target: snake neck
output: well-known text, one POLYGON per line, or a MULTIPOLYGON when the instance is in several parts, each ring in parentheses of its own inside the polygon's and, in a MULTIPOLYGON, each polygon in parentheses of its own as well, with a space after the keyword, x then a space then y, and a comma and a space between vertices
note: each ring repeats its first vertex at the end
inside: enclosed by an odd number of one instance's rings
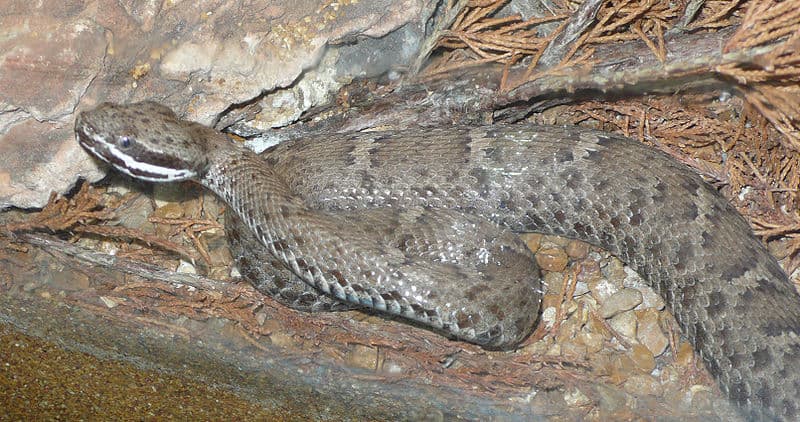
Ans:
POLYGON ((284 219, 303 212, 302 202, 291 191, 284 179, 279 175, 252 151, 237 145, 229 144, 218 148, 211 154, 207 170, 200 179, 200 183, 220 197, 265 244, 277 242, 287 235, 278 228, 287 226, 280 223, 284 219))

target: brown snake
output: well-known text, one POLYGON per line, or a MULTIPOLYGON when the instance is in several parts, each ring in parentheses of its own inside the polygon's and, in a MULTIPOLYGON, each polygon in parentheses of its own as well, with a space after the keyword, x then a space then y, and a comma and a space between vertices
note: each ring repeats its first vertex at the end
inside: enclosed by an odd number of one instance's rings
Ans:
MULTIPOLYGON (((246 250, 264 249, 309 286, 268 283, 261 289, 277 294, 278 299, 302 308, 344 302, 408 318, 451 336, 493 348, 512 348, 531 332, 538 314, 540 287, 534 260, 513 232, 538 232, 575 238, 605 248, 636 269, 665 299, 683 330, 725 392, 750 418, 795 420, 800 416, 800 298, 780 266, 753 234, 746 221, 718 193, 691 170, 662 153, 622 137, 574 127, 503 126, 335 135, 284 142, 259 156, 227 140, 226 136, 208 127, 178 119, 168 108, 150 102, 126 105, 104 104, 79 116, 75 128, 79 143, 94 155, 133 177, 151 181, 197 180, 225 201, 247 228, 233 241, 246 250)), ((264 269, 266 275, 286 270, 264 269)))

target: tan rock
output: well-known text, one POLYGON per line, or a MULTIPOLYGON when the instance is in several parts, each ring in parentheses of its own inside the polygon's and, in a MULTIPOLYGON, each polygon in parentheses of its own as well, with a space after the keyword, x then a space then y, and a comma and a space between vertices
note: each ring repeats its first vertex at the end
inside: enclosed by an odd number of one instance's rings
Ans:
POLYGON ((648 309, 643 311, 637 311, 638 320, 637 339, 645 346, 649 349, 654 356, 660 356, 666 349, 669 345, 669 340, 662 330, 660 325, 658 312, 653 309, 648 309))
POLYGON ((627 392, 636 396, 641 396, 645 395, 654 396, 659 396, 663 394, 663 389, 658 381, 651 376, 639 374, 631 376, 623 385, 623 389, 627 392))
POLYGON ((540 245, 543 235, 536 233, 524 233, 520 235, 520 237, 524 243, 525 242, 527 246, 531 251, 535 253, 539 249, 540 245))
POLYGON ((639 371, 649 374, 656 366, 655 358, 651 351, 648 348, 641 344, 634 344, 630 352, 630 356, 639 371))
POLYGON ((679 366, 686 367, 693 364, 695 360, 695 353, 690 343, 686 341, 682 341, 679 346, 676 358, 676 361, 679 366))
POLYGON ((350 347, 345 357, 347 364, 354 367, 371 370, 375 370, 378 366, 378 362, 379 354, 377 348, 359 344, 352 344, 350 347))
POLYGON ((620 335, 626 340, 631 343, 636 343, 637 320, 634 311, 627 311, 616 315, 609 320, 609 325, 620 335))
POLYGON ((600 315, 604 318, 610 318, 622 312, 634 309, 637 306, 642 302, 642 296, 641 292, 635 289, 627 288, 623 288, 612 295, 603 303, 600 309, 600 315))
POLYGON ((572 240, 566 245, 565 251, 569 257, 577 259, 581 259, 585 258, 588 254, 589 248, 589 244, 581 241, 576 240, 572 240))
POLYGON ((562 249, 548 248, 550 249, 541 249, 536 254, 536 260, 542 270, 558 272, 565 269, 568 262, 568 258, 566 252, 562 249))

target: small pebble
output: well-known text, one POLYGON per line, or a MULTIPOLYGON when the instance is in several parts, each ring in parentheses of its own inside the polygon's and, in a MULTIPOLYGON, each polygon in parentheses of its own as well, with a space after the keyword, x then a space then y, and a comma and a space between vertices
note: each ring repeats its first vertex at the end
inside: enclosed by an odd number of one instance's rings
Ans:
POLYGON ((650 350, 653 355, 660 356, 667 348, 669 344, 669 340, 663 332, 659 323, 659 319, 658 312, 653 309, 648 309, 643 311, 637 311, 638 320, 637 339, 650 350))
POLYGON ((184 260, 180 260, 180 262, 176 270, 174 270, 178 273, 197 274, 195 266, 188 262, 184 260))
POLYGON ((175 219, 183 217, 184 213, 184 207, 179 203, 166 203, 165 205, 158 208, 154 211, 153 216, 158 217, 169 219, 175 219))
POLYGON ((614 294, 618 291, 618 287, 605 278, 600 278, 595 280, 592 280, 587 283, 590 290, 591 296, 599 303, 603 303, 614 294))
POLYGON ((587 406, 592 404, 592 400, 582 393, 579 389, 575 388, 575 389, 565 392, 564 397, 565 402, 570 406, 573 407, 587 406))
POLYGON ((566 245, 565 251, 569 257, 576 259, 583 259, 588 255, 589 247, 587 243, 576 240, 572 240, 566 245))
POLYGON ((641 303, 642 303, 642 295, 640 291, 630 288, 623 288, 612 295, 603 303, 600 309, 600 314, 602 318, 610 318, 622 312, 633 309, 641 303))
POLYGON ((627 341, 631 343, 636 343, 637 320, 634 311, 625 311, 613 317, 609 320, 609 325, 620 335, 627 341))
POLYGON ((536 233, 525 233, 520 235, 521 239, 525 242, 527 246, 531 251, 535 253, 539 248, 543 235, 536 233))
POLYGON ((636 366, 641 372, 649 374, 655 367, 655 357, 646 346, 639 344, 634 344, 630 354, 631 358, 636 366))
POLYGON ((557 272, 562 271, 566 268, 568 261, 567 254, 561 249, 547 248, 549 249, 541 249, 535 254, 536 260, 542 270, 557 272))
POLYGON ((624 390, 631 394, 638 396, 648 395, 651 396, 659 396, 663 393, 663 389, 660 383, 652 377, 648 375, 637 374, 630 377, 623 385, 624 390))
POLYGON ((681 366, 686 367, 694 363, 694 351, 690 343, 686 341, 682 341, 679 346, 676 358, 676 362, 681 366))
POLYGON ((345 357, 346 362, 352 367, 374 370, 378 367, 378 350, 375 348, 359 344, 351 345, 345 357))

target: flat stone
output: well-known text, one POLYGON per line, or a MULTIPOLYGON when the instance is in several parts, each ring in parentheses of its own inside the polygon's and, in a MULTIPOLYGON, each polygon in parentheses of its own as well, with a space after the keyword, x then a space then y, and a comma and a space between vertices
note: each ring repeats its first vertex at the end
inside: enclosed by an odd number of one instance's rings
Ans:
POLYGON ((630 354, 631 358, 636 366, 641 372, 649 374, 656 366, 654 355, 648 348, 641 344, 633 344, 630 354))
POLYGON ((630 288, 623 288, 607 298, 600 308, 600 314, 602 318, 610 318, 622 312, 633 309, 641 303, 642 303, 642 295, 640 291, 630 288))
POLYGON ((644 311, 637 311, 638 320, 637 339, 646 347, 647 347, 654 356, 660 356, 666 350, 669 345, 669 340, 663 332, 659 323, 659 319, 658 312, 653 309, 649 309, 644 311))
POLYGON ((636 342, 637 321, 634 311, 626 311, 616 315, 609 320, 609 325, 619 334, 629 342, 634 343, 636 342))

